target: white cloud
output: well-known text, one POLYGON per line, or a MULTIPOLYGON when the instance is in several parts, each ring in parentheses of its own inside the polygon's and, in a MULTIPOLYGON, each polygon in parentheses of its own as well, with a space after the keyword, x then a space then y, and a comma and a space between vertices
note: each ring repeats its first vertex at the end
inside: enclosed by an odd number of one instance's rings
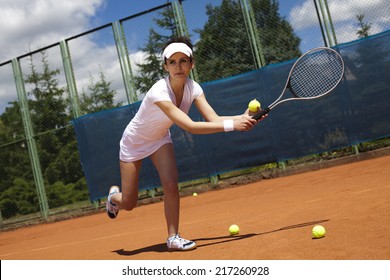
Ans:
POLYGON ((0 54, 0 63, 12 58, 54 43, 71 36, 90 29, 89 22, 91 17, 96 13, 97 9, 103 6, 105 0, 4 0, 0 0, 0 49, 2 50, 0 54))
POLYGON ((360 14, 364 14, 368 18, 372 18, 381 23, 385 23, 389 21, 390 17, 390 5, 388 0, 362 0, 358 1, 352 0, 346 0, 344 1, 331 1, 329 4, 329 8, 332 14, 333 20, 337 22, 352 20, 356 22, 356 15, 360 14))
MULTIPOLYGON (((104 8, 108 0, 0 0, 0 7, 0 63, 49 45, 57 43, 62 40, 91 29, 90 22, 99 9, 104 8)), ((114 39, 108 36, 104 29, 101 34, 97 32, 93 34, 76 38, 69 41, 69 45, 78 93, 87 92, 91 81, 95 82, 99 81, 100 72, 104 73, 107 81, 111 82, 111 88, 117 91, 117 102, 127 102, 121 71, 114 39)), ((17 96, 12 71, 11 64, 0 67, 0 115, 11 100, 16 100, 17 96)), ((138 69, 137 65, 146 55, 141 51, 129 54, 133 73, 137 75, 138 69)), ((56 59, 50 67, 54 69, 59 67, 61 72, 59 77, 61 88, 66 86, 61 61, 56 59)), ((39 54, 34 58, 37 63, 36 68, 40 67, 40 61, 39 54)), ((55 55, 60 56, 58 47, 51 49, 55 55)), ((137 40, 129 40, 130 43, 137 40)), ((28 85, 25 90, 29 90, 28 85)), ((26 67, 23 71, 27 71, 26 67)))
MULTIPOLYGON (((103 8, 107 0, 5 0, 0 0, 0 63, 51 44, 57 43, 61 40, 91 29, 90 21, 99 8, 103 8)), ((9 103, 16 99, 16 91, 14 82, 12 76, 12 69, 9 64, 1 66, 0 85, 0 114, 9 103)))
MULTIPOLYGON (((120 63, 116 47, 114 43, 103 46, 99 45, 97 42, 91 41, 88 37, 84 36, 75 39, 69 42, 69 47, 72 57, 72 64, 78 91, 79 94, 86 93, 88 92, 88 86, 90 85, 91 81, 96 82, 100 80, 100 72, 104 74, 107 81, 111 82, 110 89, 117 91, 116 102, 122 102, 127 105, 127 100, 124 83, 120 67, 120 63)), ((130 63, 133 75, 137 75, 139 70, 136 64, 141 63, 147 54, 141 51, 137 51, 129 54, 130 63)))
POLYGON ((126 97, 125 96, 124 87, 116 46, 113 44, 108 44, 104 46, 100 46, 95 42, 90 40, 90 38, 84 36, 76 39, 69 44, 70 51, 72 56, 72 64, 79 96, 80 94, 88 92, 88 87, 92 82, 95 83, 100 80, 100 73, 105 74, 106 81, 111 82, 111 89, 116 90, 119 95, 115 96, 119 99, 118 102, 124 102, 126 97))
MULTIPOLYGON (((346 42, 357 39, 356 33, 358 29, 356 15, 361 14, 365 15, 364 22, 369 23, 371 26, 370 33, 373 34, 381 32, 390 28, 390 2, 387 0, 346 0, 342 1, 328 0, 328 4, 337 37, 339 43, 346 42)), ((318 26, 319 24, 314 4, 312 0, 307 0, 300 5, 295 6, 291 11, 288 18, 295 30, 299 32, 309 28, 318 26)))
POLYGON ((314 25, 318 25, 318 19, 314 9, 314 6, 313 1, 306 1, 301 5, 295 6, 291 11, 288 17, 290 22, 293 26, 295 30, 299 30, 314 26, 314 25))

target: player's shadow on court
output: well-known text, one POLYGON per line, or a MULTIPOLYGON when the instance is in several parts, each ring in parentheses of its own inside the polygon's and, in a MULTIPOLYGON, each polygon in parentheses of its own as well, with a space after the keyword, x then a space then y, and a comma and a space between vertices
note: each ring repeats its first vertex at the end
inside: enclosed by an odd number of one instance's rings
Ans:
POLYGON ((136 255, 141 253, 152 252, 156 252, 160 253, 167 252, 167 247, 166 243, 162 243, 160 244, 153 245, 146 247, 137 249, 132 251, 121 249, 113 251, 111 252, 116 253, 119 255, 126 256, 131 256, 136 255))
MULTIPOLYGON (((193 239, 193 241, 213 241, 208 243, 202 244, 198 244, 197 248, 203 247, 230 242, 234 242, 235 241, 262 235, 270 234, 281 231, 310 226, 330 221, 328 220, 321 220, 303 223, 287 226, 277 229, 265 232, 244 234, 229 236, 220 236, 216 237, 204 238, 193 239)), ((137 249, 131 251, 123 249, 114 250, 113 253, 124 256, 131 256, 136 255, 141 253, 152 252, 164 253, 167 252, 166 242, 159 244, 153 245, 146 247, 137 249)))

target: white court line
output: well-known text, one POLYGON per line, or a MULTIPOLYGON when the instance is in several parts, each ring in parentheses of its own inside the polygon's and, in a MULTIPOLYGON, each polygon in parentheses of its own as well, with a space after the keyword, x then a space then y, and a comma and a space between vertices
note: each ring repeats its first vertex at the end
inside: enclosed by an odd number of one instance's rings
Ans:
MULTIPOLYGON (((145 230, 131 231, 126 233, 118 234, 111 235, 87 240, 70 242, 61 244, 38 248, 5 254, 0 254, 0 260, 4 257, 14 256, 23 254, 30 253, 47 250, 64 247, 76 245, 85 244, 91 242, 99 241, 109 239, 126 236, 127 235, 148 232, 161 229, 161 227, 154 227, 156 228, 143 229, 145 230)), ((210 222, 210 219, 205 219, 203 220, 191 222, 181 223, 181 226, 190 225, 198 223, 210 222)))
POLYGON ((137 233, 145 232, 149 232, 155 230, 159 230, 160 228, 159 226, 158 228, 154 228, 137 231, 128 232, 126 233, 118 234, 107 236, 91 239, 81 241, 77 241, 65 243, 57 245, 55 245, 44 247, 33 249, 17 252, 5 254, 0 254, 0 258, 5 257, 23 254, 41 251, 57 248, 64 247, 86 243, 98 241, 102 240, 115 238, 137 233))

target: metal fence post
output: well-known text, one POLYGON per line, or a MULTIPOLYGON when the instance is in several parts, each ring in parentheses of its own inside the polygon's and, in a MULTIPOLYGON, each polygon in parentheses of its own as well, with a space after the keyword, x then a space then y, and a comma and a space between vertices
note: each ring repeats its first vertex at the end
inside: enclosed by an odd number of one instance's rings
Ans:
POLYGON ((250 0, 240 0, 239 2, 242 10, 245 26, 247 31, 250 44, 252 53, 254 59, 255 67, 258 68, 265 66, 265 60, 262 51, 259 33, 255 19, 252 5, 250 0))
POLYGON ((328 24, 331 30, 333 42, 333 46, 338 44, 335 31, 334 28, 333 22, 331 17, 331 13, 330 13, 328 5, 327 0, 323 0, 323 2, 325 6, 327 16, 328 20, 328 24))
POLYGON ((68 45, 66 41, 61 41, 60 43, 60 47, 61 53, 67 84, 68 91, 69 91, 72 108, 73 113, 73 117, 76 118, 81 116, 81 112, 78 99, 77 88, 75 80, 74 75, 71 59, 69 50, 68 45))
POLYGON ((332 46, 337 45, 337 40, 331 16, 328 5, 326 0, 313 0, 319 21, 319 22, 324 40, 325 46, 332 46))
POLYGON ((47 220, 48 216, 49 208, 40 163, 37 149, 35 140, 33 136, 33 130, 32 125, 26 92, 20 62, 16 57, 12 61, 12 65, 16 88, 18 96, 23 123, 32 168, 34 180, 36 187, 39 203, 42 218, 47 220))
POLYGON ((123 29, 122 25, 119 21, 115 21, 112 25, 119 60, 127 97, 129 104, 136 102, 138 99, 135 88, 133 75, 132 74, 131 66, 129 58, 126 40, 123 29))

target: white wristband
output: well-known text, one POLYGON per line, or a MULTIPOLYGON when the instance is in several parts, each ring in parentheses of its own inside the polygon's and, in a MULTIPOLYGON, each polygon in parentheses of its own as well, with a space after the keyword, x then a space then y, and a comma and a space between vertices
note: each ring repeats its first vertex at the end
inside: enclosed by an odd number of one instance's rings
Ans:
POLYGON ((234 131, 234 123, 233 119, 228 119, 230 120, 224 120, 223 123, 224 127, 224 131, 227 132, 234 131))

